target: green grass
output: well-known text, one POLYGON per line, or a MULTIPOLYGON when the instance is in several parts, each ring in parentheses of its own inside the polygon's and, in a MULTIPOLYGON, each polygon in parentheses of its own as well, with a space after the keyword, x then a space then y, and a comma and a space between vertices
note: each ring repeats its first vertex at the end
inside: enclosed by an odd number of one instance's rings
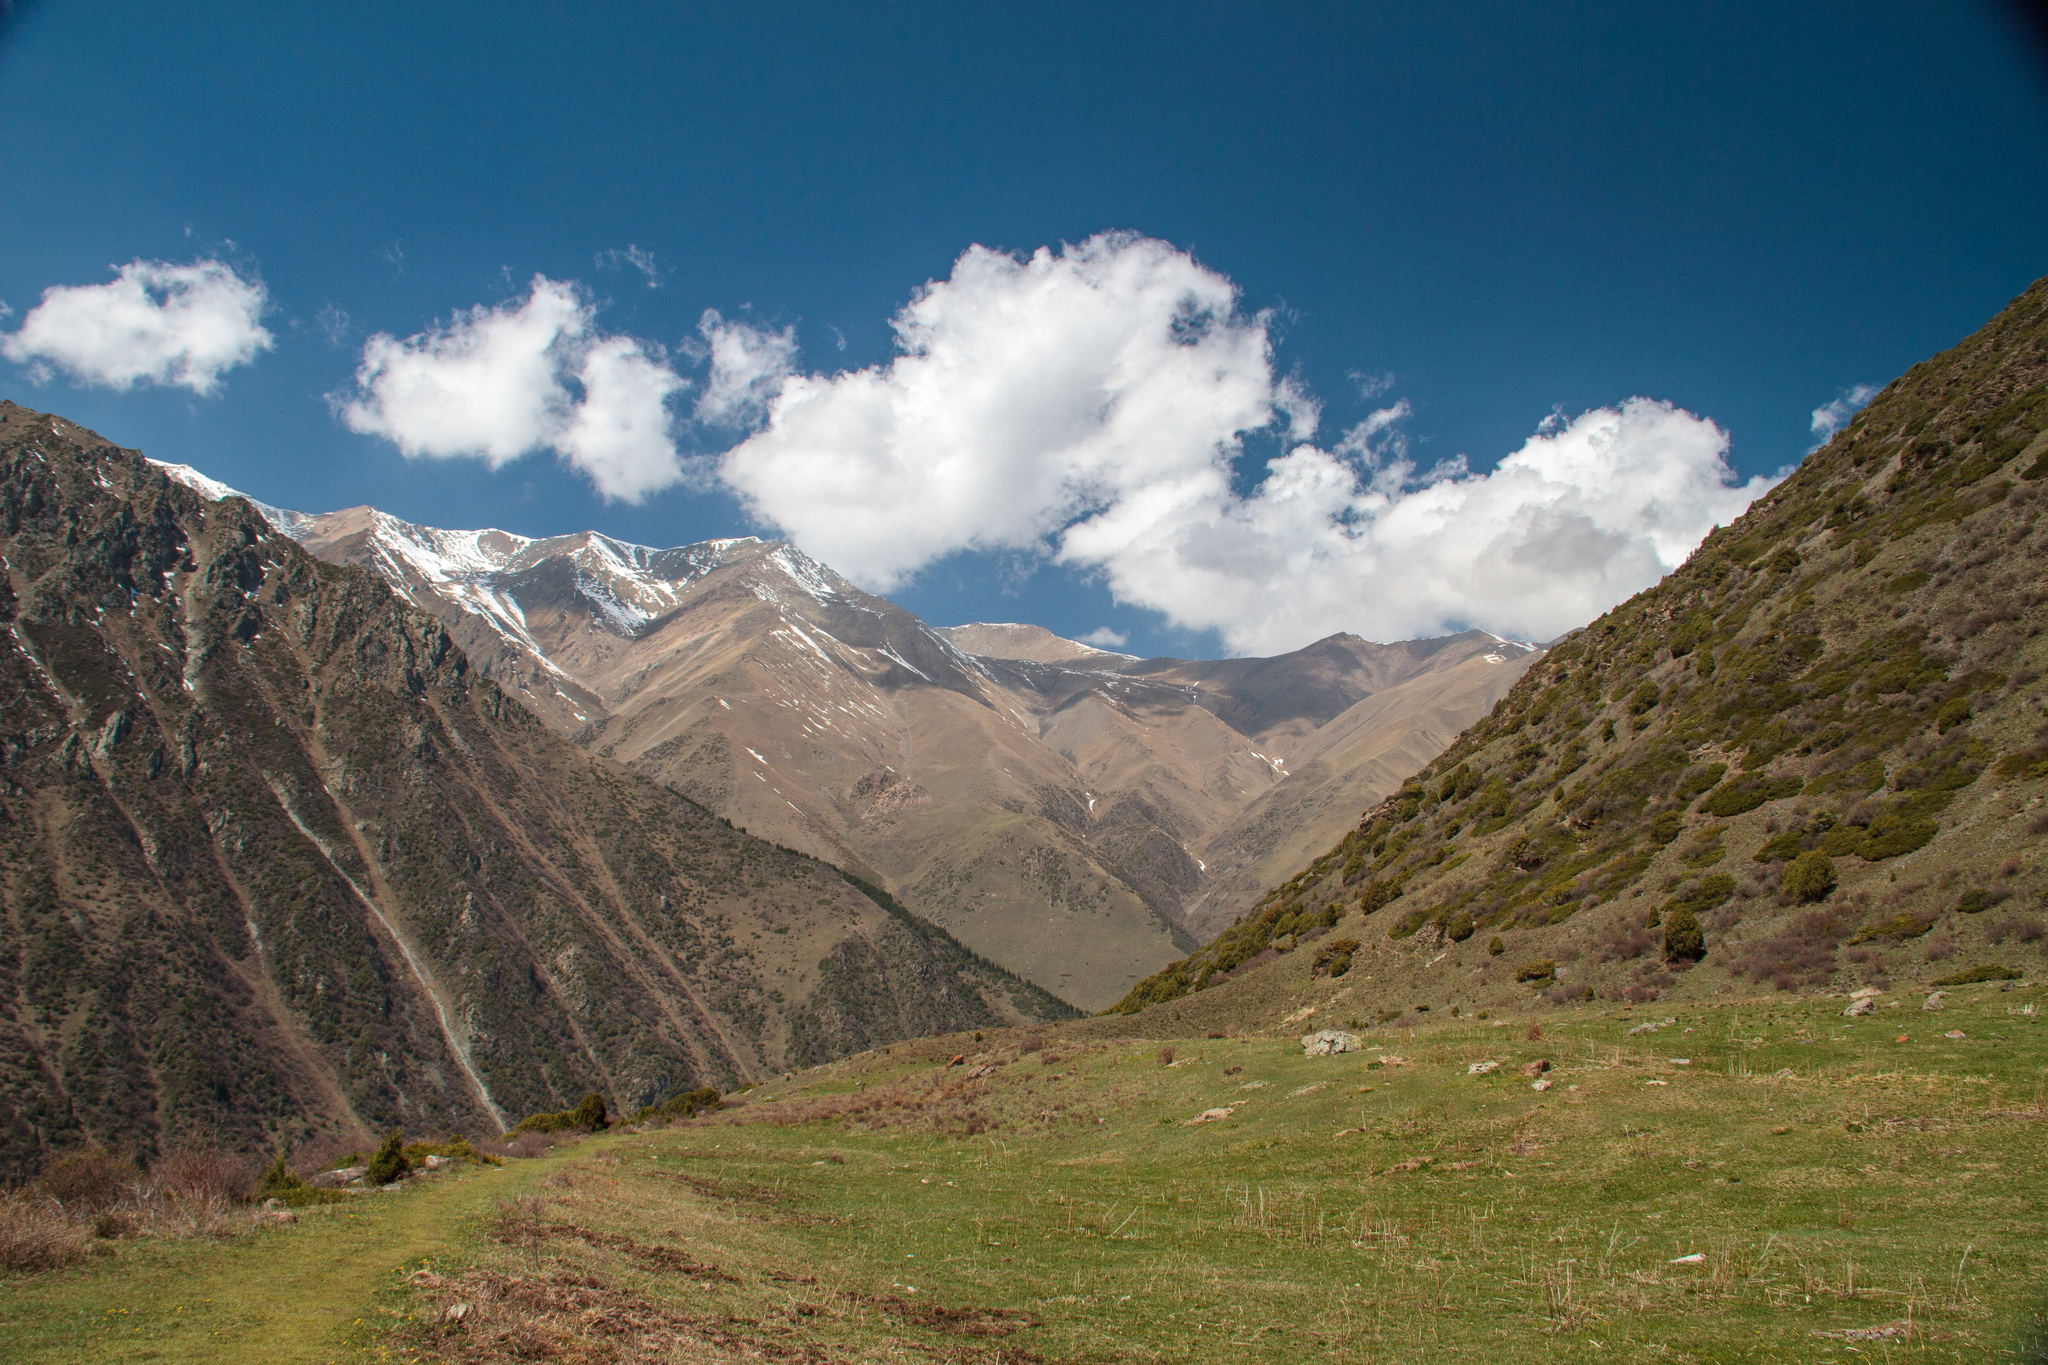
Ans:
POLYGON ((388 1332, 387 1296, 402 1279, 398 1271, 431 1260, 466 1255, 482 1236, 481 1218, 501 1200, 526 1189, 568 1160, 560 1154, 493 1168, 464 1167, 396 1195, 368 1194, 345 1203, 300 1209, 298 1224, 221 1239, 121 1242, 80 1269, 0 1280, 0 1360, 12 1362, 142 1361, 183 1362, 324 1362, 373 1356, 388 1332))
MULTIPOLYGON (((1158 1043, 1055 1035, 1038 1054, 994 1038, 971 1061, 1000 1063, 989 1077, 943 1064, 967 1041, 945 1038, 854 1058, 754 1092, 737 1109, 672 1128, 601 1135, 565 1155, 370 1201, 360 1215, 210 1246, 126 1247, 111 1264, 11 1284, 1 1324, 13 1359, 167 1359, 398 1359, 461 1339, 419 1326, 490 1275, 586 1276, 689 1327, 780 1349, 810 1343, 854 1357, 1087 1360, 1539 1360, 2008 1359, 2044 1300, 2044 1053, 2037 987, 1954 989, 1943 1012, 1922 1013, 1917 995, 1852 1023, 1838 999, 1588 1012, 1544 1018, 1544 1039, 1471 1018, 1369 1037, 1381 1051, 1309 1059, 1290 1038, 1187 1040, 1166 1067, 1158 1043), (482 1216, 511 1192, 532 1192, 544 1237, 496 1241, 482 1216), (666 1273, 649 1259, 662 1246, 731 1274, 732 1283, 666 1273), (1813 1335, 1912 1320, 1911 1343, 1813 1335), (921 1304, 957 1310, 988 1337, 915 1320, 921 1304), (426 1257, 445 1282, 420 1290, 394 1272, 426 1257), (1539 1094, 1519 1067, 1549 1059, 1552 1088, 1539 1094), (1200 1111, 1236 1105, 1229 1119, 1188 1125, 1200 1111), (258 1350, 276 1332, 298 1352, 258 1350)), ((562 1316, 549 1329, 594 1360, 635 1359, 630 1341, 562 1316)))

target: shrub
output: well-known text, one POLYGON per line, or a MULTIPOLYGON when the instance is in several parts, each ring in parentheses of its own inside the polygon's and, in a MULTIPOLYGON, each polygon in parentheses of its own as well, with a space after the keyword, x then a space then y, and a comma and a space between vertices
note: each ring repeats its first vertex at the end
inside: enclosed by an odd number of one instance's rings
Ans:
POLYGON ((1967 723, 1974 715, 1968 698, 1957 696, 1944 703, 1937 712, 1935 720, 1936 728, 1939 733, 1946 733, 1957 726, 1967 723))
POLYGON ((1490 939, 1487 949, 1490 956, 1498 957, 1505 952, 1505 946, 1503 940, 1498 934, 1490 939))
POLYGON ((440 1157, 447 1161, 483 1165, 502 1165, 499 1158, 479 1151, 461 1134, 441 1142, 420 1141, 408 1144, 403 1151, 411 1166, 416 1169, 424 1167, 429 1156, 440 1157))
POLYGON ((1798 795, 1804 789, 1804 780, 1796 775, 1772 779, 1756 777, 1746 777, 1725 783, 1702 800, 1698 809, 1718 817, 1726 818, 1741 814, 1771 801, 1798 795))
POLYGON ((89 1146, 61 1156, 44 1171, 37 1184, 38 1190, 73 1215, 107 1210, 132 1197, 142 1177, 130 1158, 115 1155, 98 1146, 89 1146))
POLYGON ((1974 915, 1989 909, 2006 897, 1980 888, 1974 888, 1962 894, 1955 908, 1959 913, 1974 915))
POLYGON ((1446 934, 1454 942, 1464 942, 1472 937, 1476 929, 1472 916, 1467 912, 1460 912, 1446 925, 1446 934))
POLYGON ((1697 961, 1705 955, 1704 935, 1697 917, 1684 903, 1674 905, 1664 921, 1664 956, 1667 961, 1697 961))
POLYGON ((163 1158, 151 1173, 153 1186, 175 1199, 188 1202, 212 1199, 230 1202, 244 1202, 256 1192, 259 1177, 248 1158, 216 1149, 180 1149, 163 1158))
POLYGON ((1888 920, 1867 924, 1856 933, 1850 942, 1858 944, 1880 940, 1897 943, 1924 935, 1932 928, 1935 917, 1932 913, 1917 914, 1909 912, 1903 912, 1888 920))
POLYGON ((1516 970, 1515 977, 1516 982, 1538 982, 1551 979, 1555 974, 1555 961, 1550 958, 1522 963, 1516 970))
POLYGON ((405 1143, 402 1130, 394 1127, 368 1162, 365 1174, 366 1183, 373 1187, 387 1185, 400 1179, 410 1171, 411 1165, 404 1152, 405 1143))
POLYGON ((590 1131, 602 1131, 607 1125, 603 1097, 593 1093, 572 1109, 551 1112, 545 1111, 526 1116, 513 1128, 513 1133, 555 1133, 575 1130, 590 1131))
MULTIPOLYGON (((700 1112, 712 1112, 724 1107, 721 1094, 714 1087, 704 1086, 673 1097, 659 1105, 643 1107, 634 1118, 635 1123, 693 1118, 700 1112)), ((1042 1047, 1042 1040, 1028 1040, 1037 1042, 1042 1047)))
POLYGON ((1937 987, 1948 987, 1994 981, 2021 979, 2024 974, 2014 968, 1986 964, 1937 979, 1931 983, 1937 987))
POLYGON ((1824 900, 1838 885, 1837 871, 1832 859, 1824 852, 1814 850, 1802 854, 1787 864, 1781 880, 1782 889, 1797 900, 1810 903, 1824 900))
POLYGON ((1312 977, 1327 975, 1334 978, 1346 975, 1351 968, 1355 952, 1361 946, 1359 940, 1346 938, 1332 941, 1320 948, 1312 962, 1311 971, 1312 977))
POLYGON ((53 1204, 20 1191, 0 1195, 0 1270, 25 1273, 52 1270, 84 1260, 88 1254, 91 1236, 83 1226, 65 1217, 62 1210, 53 1204))

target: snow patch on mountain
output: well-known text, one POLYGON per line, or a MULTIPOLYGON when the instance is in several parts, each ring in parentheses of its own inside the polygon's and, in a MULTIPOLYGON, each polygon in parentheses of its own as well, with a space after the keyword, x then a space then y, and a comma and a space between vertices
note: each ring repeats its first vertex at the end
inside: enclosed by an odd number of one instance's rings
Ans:
POLYGON ((256 499, 219 481, 206 476, 190 466, 151 459, 149 463, 173 479, 212 501, 233 497, 245 498, 278 531, 299 540, 313 526, 314 518, 302 513, 276 507, 256 499))

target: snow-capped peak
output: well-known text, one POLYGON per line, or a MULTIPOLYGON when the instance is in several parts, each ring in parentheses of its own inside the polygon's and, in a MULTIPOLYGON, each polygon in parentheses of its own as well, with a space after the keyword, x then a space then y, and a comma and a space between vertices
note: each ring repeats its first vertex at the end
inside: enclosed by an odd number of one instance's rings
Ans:
POLYGON ((245 499, 276 529, 295 539, 300 539, 312 527, 314 519, 306 514, 276 507, 263 502, 208 476, 190 466, 149 459, 150 463, 175 481, 184 485, 212 502, 236 496, 245 499))

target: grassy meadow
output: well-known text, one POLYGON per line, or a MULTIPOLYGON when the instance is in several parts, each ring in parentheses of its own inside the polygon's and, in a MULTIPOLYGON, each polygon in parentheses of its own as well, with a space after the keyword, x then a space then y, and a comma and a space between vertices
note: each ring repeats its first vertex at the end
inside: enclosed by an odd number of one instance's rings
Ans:
POLYGON ((661 1129, 614 1129, 543 1157, 305 1211, 299 1224, 215 1241, 122 1244, 79 1269, 0 1281, 0 1355, 9 1360, 482 1360, 1401 1361, 1581 1359, 1700 1361, 2016 1359, 2048 1300, 2041 991, 2030 985, 1953 988, 1939 1013, 1897 994, 1853 1022, 1838 998, 1546 1013, 1534 1038, 1527 1017, 1463 1018, 1367 1035, 1370 1051, 1309 1059, 1288 1036, 1123 1042, 1050 1031, 926 1040, 848 1059, 753 1091, 726 1112, 661 1129))

